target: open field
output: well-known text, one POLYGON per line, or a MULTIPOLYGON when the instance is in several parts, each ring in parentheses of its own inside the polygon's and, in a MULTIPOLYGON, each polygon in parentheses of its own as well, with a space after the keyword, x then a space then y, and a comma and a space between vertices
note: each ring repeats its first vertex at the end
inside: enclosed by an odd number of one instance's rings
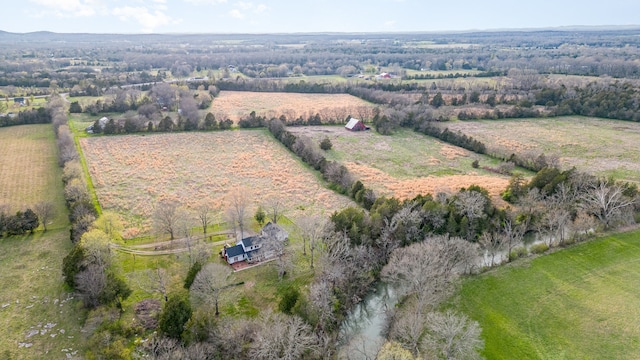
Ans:
POLYGON ((27 236, 17 236, 0 240, 0 326, 0 357, 10 354, 10 359, 31 359, 42 358, 61 359, 66 358, 66 353, 83 353, 83 336, 80 332, 81 314, 78 310, 79 304, 63 285, 62 274, 62 260, 72 247, 67 229, 58 229, 27 236))
POLYGON ((174 199, 191 208, 201 201, 207 201, 212 205, 225 210, 229 193, 240 189, 249 200, 250 204, 247 214, 252 216, 258 204, 270 197, 277 197, 285 201, 285 215, 294 217, 303 213, 327 214, 352 204, 350 200, 325 188, 315 175, 298 161, 265 130, 249 130, 208 133, 189 133, 93 137, 80 139, 98 197, 103 209, 114 211, 122 215, 125 220, 129 238, 148 232, 154 204, 162 199, 174 199))
POLYGON ((285 114, 289 120, 301 116, 306 117, 321 112, 335 114, 337 118, 343 119, 350 115, 357 116, 356 109, 360 107, 373 108, 372 104, 353 96, 346 94, 311 94, 289 93, 223 91, 214 100, 211 108, 213 112, 221 112, 227 114, 231 120, 238 121, 242 116, 247 116, 254 110, 257 115, 278 116, 285 114))
POLYGON ((14 211, 28 207, 40 201, 51 201, 54 205, 55 215, 46 232, 38 231, 33 235, 16 236, 0 239, 0 358, 21 359, 50 358, 55 359, 66 358, 66 353, 82 352, 83 344, 78 316, 77 303, 63 285, 61 270, 63 257, 67 254, 72 245, 69 239, 67 213, 63 197, 61 171, 57 164, 57 149, 51 124, 14 126, 0 129, 0 202, 9 204, 14 211))
POLYGON ((62 191, 61 171, 57 165, 57 149, 52 126, 48 124, 40 124, 36 125, 24 125, 0 128, 0 204, 7 204, 13 212, 31 207, 40 201, 50 201, 54 203, 56 216, 52 219, 53 224, 50 228, 66 224, 66 211, 62 191))
POLYGON ((541 119, 463 121, 441 124, 452 130, 460 131, 485 143, 490 151, 505 154, 530 152, 535 153, 556 154, 560 156, 561 165, 566 168, 572 167, 598 175, 613 176, 619 179, 636 182, 640 181, 640 124, 632 122, 572 116, 568 117, 541 119))
POLYGON ((480 323, 485 341, 484 355, 489 359, 637 359, 640 346, 640 289, 637 285, 640 281, 640 231, 614 235, 582 244, 544 256, 501 267, 479 276, 472 277, 464 281, 454 306, 480 323))
POLYGON ((383 136, 373 131, 359 132, 349 132, 341 126, 323 126, 321 127, 297 127, 289 128, 292 132, 309 136, 318 142, 328 136, 334 147, 325 153, 328 159, 341 162, 367 186, 384 195, 393 195, 402 199, 412 198, 419 194, 432 193, 443 191, 456 191, 463 187, 476 184, 487 188, 495 201, 499 201, 499 195, 507 186, 508 178, 482 169, 473 169, 471 163, 477 159, 481 166, 496 166, 497 162, 486 156, 482 156, 406 129, 401 129, 391 136, 383 136))

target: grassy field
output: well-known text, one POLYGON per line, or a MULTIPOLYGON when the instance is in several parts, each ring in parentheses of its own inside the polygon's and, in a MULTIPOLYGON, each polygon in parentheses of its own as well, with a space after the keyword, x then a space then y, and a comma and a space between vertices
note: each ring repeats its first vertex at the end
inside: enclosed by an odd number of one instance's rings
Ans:
POLYGON ((555 154, 560 156, 561 165, 567 168, 574 166, 580 170, 599 175, 611 176, 628 181, 638 182, 640 178, 640 124, 632 122, 572 116, 559 118, 486 121, 461 121, 443 124, 453 130, 457 130, 474 137, 486 143, 490 151, 504 154, 530 152, 536 153, 555 154))
POLYGON ((83 352, 83 338, 80 333, 80 324, 77 303, 63 285, 61 271, 63 258, 72 246, 69 238, 67 214, 62 193, 61 171, 57 164, 57 151, 51 125, 22 125, 0 129, 0 198, 15 210, 22 209, 39 201, 50 201, 54 203, 56 216, 52 220, 47 232, 38 231, 34 234, 0 239, 0 358, 23 359, 46 358, 59 359, 66 358, 66 353, 83 352))
POLYGON ((544 256, 495 269, 485 274, 467 279, 463 284, 454 306, 480 323, 485 341, 485 355, 487 359, 637 359, 640 346, 640 289, 637 285, 640 281, 640 231, 613 235, 585 243, 544 256))
POLYGON ((236 121, 254 111, 259 115, 274 116, 286 115, 288 119, 293 119, 299 116, 307 117, 319 112, 335 114, 337 118, 344 119, 350 114, 356 116, 359 107, 373 109, 373 105, 356 97, 346 94, 309 94, 287 93, 251 92, 223 91, 213 101, 211 109, 214 113, 219 112, 227 114, 231 120, 236 121))
POLYGON ((497 201, 500 193, 505 190, 509 178, 481 169, 474 169, 471 165, 474 160, 478 160, 481 166, 497 167, 497 162, 486 156, 482 156, 406 129, 401 129, 391 136, 383 136, 374 131, 358 132, 348 132, 341 126, 306 127, 290 128, 292 132, 309 136, 318 142, 328 136, 334 147, 325 153, 328 159, 341 162, 365 184, 383 195, 393 195, 402 199, 414 197, 419 194, 433 193, 440 191, 456 191, 463 187, 475 184, 486 187, 497 201))
POLYGON ((55 215, 49 228, 66 225, 66 213, 61 185, 61 171, 57 165, 57 149, 51 124, 39 124, 37 125, 25 125, 0 128, 0 204, 7 204, 13 212, 31 207, 39 201, 50 201, 55 204, 55 215))
POLYGON ((100 203, 104 210, 111 210, 122 215, 127 225, 125 237, 132 238, 148 231, 154 204, 162 199, 174 199, 191 209, 200 201, 206 200, 213 206, 225 211, 229 193, 241 189, 250 201, 247 215, 252 216, 257 206, 269 197, 279 197, 285 201, 285 215, 293 217, 306 213, 327 214, 352 204, 349 199, 325 188, 316 175, 298 161, 265 130, 250 130, 207 133, 188 133, 89 137, 80 140, 100 203))

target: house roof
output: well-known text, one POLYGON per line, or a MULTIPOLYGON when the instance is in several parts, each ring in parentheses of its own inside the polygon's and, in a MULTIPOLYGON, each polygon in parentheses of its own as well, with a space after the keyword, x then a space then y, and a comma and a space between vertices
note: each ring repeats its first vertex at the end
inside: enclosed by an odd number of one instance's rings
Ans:
POLYGON ((244 254, 244 250, 242 246, 243 245, 235 245, 235 246, 227 248, 226 251, 226 253, 228 257, 232 257, 244 254))
POLYGON ((251 237, 245 238, 241 240, 245 247, 249 247, 258 242, 259 240, 257 236, 253 236, 251 237))
POLYGON ((350 130, 354 128, 357 124, 361 122, 360 120, 355 118, 351 118, 348 123, 347 123, 345 127, 350 130))
POLYGON ((262 228, 262 234, 271 238, 274 238, 278 240, 283 241, 287 239, 288 235, 286 231, 276 224, 269 222, 262 228))

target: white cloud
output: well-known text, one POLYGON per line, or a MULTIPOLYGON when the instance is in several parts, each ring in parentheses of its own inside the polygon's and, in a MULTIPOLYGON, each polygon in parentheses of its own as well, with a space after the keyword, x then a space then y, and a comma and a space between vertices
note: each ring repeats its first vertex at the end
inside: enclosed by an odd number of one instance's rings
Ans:
POLYGON ((184 2, 189 3, 196 5, 213 5, 218 4, 227 3, 227 0, 183 0, 184 2))
POLYGON ((237 19, 243 19, 246 17, 246 13, 249 12, 256 14, 264 13, 269 10, 268 6, 264 4, 255 4, 251 2, 238 1, 234 5, 236 8, 230 11, 229 10, 229 15, 237 19))
POLYGON ((99 12, 103 7, 101 1, 91 0, 29 0, 30 2, 47 9, 45 11, 50 14, 52 13, 56 16, 61 17, 81 17, 92 16, 99 12))
POLYGON ((230 11, 229 10, 229 15, 234 18, 239 19, 244 19, 245 15, 239 10, 238 9, 234 9, 230 11))
POLYGON ((166 25, 179 23, 179 20, 175 20, 160 10, 149 11, 149 9, 145 7, 134 7, 127 6, 113 9, 112 14, 118 17, 122 21, 128 21, 133 20, 137 22, 142 26, 141 31, 147 33, 153 32, 157 28, 166 25))

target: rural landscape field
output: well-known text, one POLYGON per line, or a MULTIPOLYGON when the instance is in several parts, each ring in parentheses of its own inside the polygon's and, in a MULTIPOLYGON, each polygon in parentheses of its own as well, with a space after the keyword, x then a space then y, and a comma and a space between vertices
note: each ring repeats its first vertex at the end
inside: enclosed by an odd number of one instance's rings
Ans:
POLYGON ((230 201, 229 196, 235 191, 242 191, 251 202, 249 214, 272 197, 282 198, 285 205, 285 216, 294 218, 306 214, 328 215, 351 204, 348 198, 338 195, 323 187, 320 181, 301 164, 294 159, 264 131, 236 131, 220 133, 166 134, 141 136, 84 138, 80 139, 98 197, 103 209, 121 214, 127 225, 127 237, 135 237, 149 232, 154 205, 164 199, 179 201, 182 205, 195 211, 199 203, 206 200, 220 213, 218 221, 223 221, 222 216, 230 201))
POLYGON ((390 136, 381 135, 373 131, 359 132, 350 132, 340 126, 324 127, 300 127, 291 129, 294 133, 308 136, 319 142, 325 138, 330 139, 334 147, 326 153, 328 158, 342 163, 367 185, 381 194, 402 199, 410 199, 421 194, 442 192, 453 193, 461 188, 480 184, 487 189, 495 201, 500 201, 500 194, 506 187, 509 177, 479 168, 473 168, 472 163, 476 160, 483 166, 493 167, 500 163, 495 160, 408 130, 402 130, 390 136))
MULTIPOLYGON (((0 359, 287 359, 378 360, 401 359, 636 359, 640 346, 639 271, 634 267, 640 258, 640 27, 522 30, 518 31, 351 33, 146 34, 0 33, 0 359)), ((236 23, 272 14, 269 9, 250 3, 216 2, 215 7, 232 6, 236 23)))
POLYGON ((575 167, 602 176, 611 176, 628 181, 637 182, 640 177, 640 124, 627 122, 586 117, 560 117, 562 118, 505 120, 493 121, 459 121, 445 125, 451 130, 459 131, 482 140, 489 144, 489 151, 500 154, 523 153, 545 154, 558 156, 561 165, 565 168, 575 167))
POLYGON ((31 235, 14 236, 0 241, 0 348, 0 356, 19 359, 43 358, 48 356, 65 357, 67 353, 74 356, 85 350, 80 335, 81 322, 77 315, 77 305, 73 300, 74 294, 64 287, 61 281, 62 259, 72 246, 68 239, 67 221, 61 182, 61 171, 57 165, 57 152, 54 134, 50 124, 0 128, 0 204, 8 205, 13 212, 33 208, 36 203, 43 201, 51 202, 55 208, 55 216, 51 219, 47 231, 31 235))
POLYGON ((369 113, 373 105, 356 97, 346 94, 310 94, 267 92, 222 91, 212 104, 212 110, 228 115, 230 119, 236 122, 253 111, 258 115, 270 117, 284 115, 289 119, 294 119, 301 116, 307 118, 321 112, 331 117, 344 119, 348 115, 357 116, 358 113, 369 113))

